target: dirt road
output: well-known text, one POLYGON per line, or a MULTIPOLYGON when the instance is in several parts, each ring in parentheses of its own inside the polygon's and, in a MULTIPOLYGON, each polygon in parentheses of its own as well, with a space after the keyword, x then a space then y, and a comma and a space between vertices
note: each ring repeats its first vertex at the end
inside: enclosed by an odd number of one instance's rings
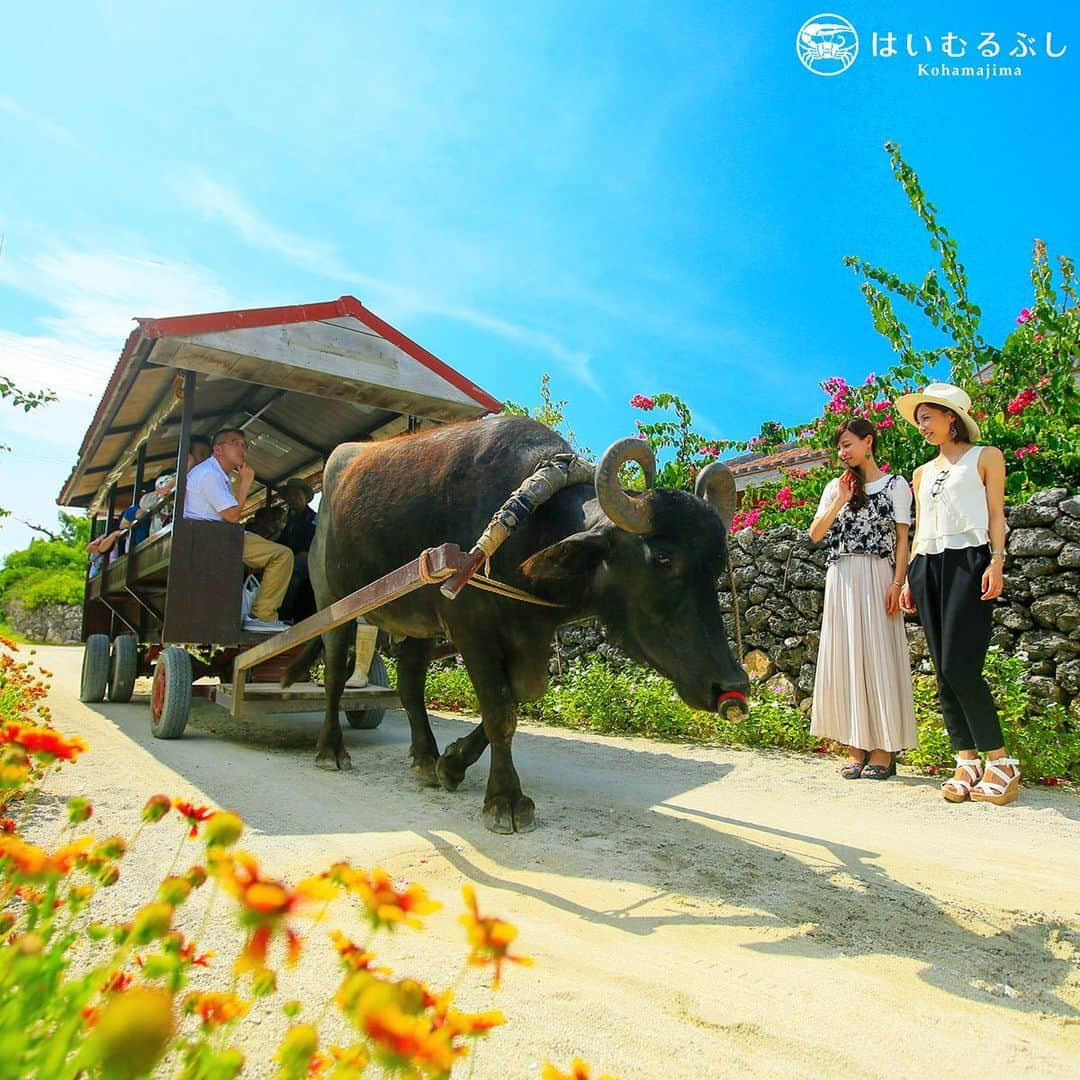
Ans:
MULTIPOLYGON (((56 672, 52 701, 58 727, 87 737, 92 751, 47 784, 53 796, 89 790, 98 832, 130 833, 146 796, 160 791, 234 809, 249 823, 246 845, 274 872, 295 880, 341 857, 423 883, 445 906, 424 934, 401 934, 375 945, 393 970, 450 986, 461 972, 460 885, 474 882, 483 907, 516 923, 533 968, 511 968, 493 1001, 484 976, 470 970, 456 983, 463 1008, 501 1007, 510 1022, 483 1045, 474 1075, 495 1080, 536 1076, 546 1058, 566 1066, 574 1053, 625 1080, 691 1077, 1008 1075, 1059 1077, 1080 1075, 1080 798, 1061 789, 1026 789, 1012 808, 945 804, 934 781, 909 775, 883 783, 841 781, 831 759, 594 737, 534 726, 519 729, 514 751, 525 789, 537 802, 538 830, 525 836, 495 836, 480 824, 486 757, 454 795, 420 788, 406 768, 407 722, 393 712, 376 733, 345 731, 355 770, 331 775, 313 767, 314 716, 235 721, 203 704, 179 742, 153 740, 145 704, 85 706, 76 700, 81 649, 42 649, 37 659, 56 672)), ((159 845, 146 833, 109 900, 116 915, 142 902, 173 860, 175 827, 159 845)), ((313 944, 296 972, 282 980, 286 993, 318 1008, 337 984, 336 964, 313 944)), ((268 1004, 247 1039, 253 1075, 263 1075, 284 1021, 268 1004)), ((461 720, 435 717, 433 727, 441 746, 467 729, 461 720)), ((215 918, 206 939, 226 969, 232 953, 215 918)))

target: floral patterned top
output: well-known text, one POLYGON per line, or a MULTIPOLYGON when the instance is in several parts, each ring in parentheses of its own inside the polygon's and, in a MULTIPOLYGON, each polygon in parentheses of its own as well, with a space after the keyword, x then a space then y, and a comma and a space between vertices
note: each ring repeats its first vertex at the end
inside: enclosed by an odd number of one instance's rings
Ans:
MULTIPOLYGON (((912 491, 902 476, 888 475, 866 485, 867 502, 860 510, 853 512, 849 503, 844 506, 823 539, 829 544, 828 564, 832 565, 840 556, 855 554, 875 555, 887 559, 893 564, 895 555, 895 526, 897 522, 909 524, 911 520, 912 491)), ((839 478, 834 478, 825 488, 819 506, 819 514, 833 502, 839 486, 839 478)))

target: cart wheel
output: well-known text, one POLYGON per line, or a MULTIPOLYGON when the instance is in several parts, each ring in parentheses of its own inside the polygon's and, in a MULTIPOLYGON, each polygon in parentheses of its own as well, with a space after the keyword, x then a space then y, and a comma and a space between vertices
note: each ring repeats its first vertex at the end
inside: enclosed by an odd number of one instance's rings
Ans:
MULTIPOLYGON (((379 727, 383 720, 386 712, 386 708, 346 711, 346 719, 350 727, 357 730, 373 730, 379 727)), ((381 655, 375 652, 369 671, 369 685, 388 687, 387 673, 384 661, 381 655)))
POLYGON ((151 702, 151 728, 153 736, 163 739, 177 739, 183 734, 189 717, 192 692, 192 669, 190 656, 185 649, 175 646, 169 646, 160 652, 154 673, 151 702))
POLYGON ((137 673, 138 654, 137 641, 135 635, 120 635, 113 641, 108 684, 108 699, 112 702, 128 702, 131 698, 137 673))
POLYGON ((109 640, 106 634, 93 634, 87 640, 85 645, 80 688, 80 700, 84 702, 101 702, 104 698, 109 675, 109 640))

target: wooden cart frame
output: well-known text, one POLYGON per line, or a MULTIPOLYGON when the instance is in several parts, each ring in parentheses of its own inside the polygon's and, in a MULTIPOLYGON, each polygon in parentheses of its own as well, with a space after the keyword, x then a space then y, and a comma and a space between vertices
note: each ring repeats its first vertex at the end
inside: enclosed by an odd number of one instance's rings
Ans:
MULTIPOLYGON (((300 648, 314 637, 423 584, 459 573, 470 559, 448 544, 344 599, 273 638, 243 631, 240 604, 243 536, 241 526, 185 519, 186 456, 191 437, 237 426, 245 431, 256 479, 241 516, 247 517, 289 477, 300 476, 318 490, 327 456, 341 442, 387 438, 435 424, 477 417, 502 409, 498 401, 348 295, 327 303, 136 321, 82 444, 77 461, 58 498, 59 505, 85 508, 94 520, 94 536, 113 529, 125 507, 133 504, 157 471, 175 468, 177 478, 171 527, 116 555, 87 580, 83 610, 84 659, 81 690, 83 701, 130 701, 136 676, 152 674, 151 727, 156 737, 178 738, 186 727, 195 678, 218 676, 208 694, 234 714, 323 711, 323 688, 307 682, 282 690, 277 678, 300 648)), ((384 664, 376 655, 368 688, 346 690, 342 706, 352 727, 372 728, 399 699, 386 685, 384 664)))

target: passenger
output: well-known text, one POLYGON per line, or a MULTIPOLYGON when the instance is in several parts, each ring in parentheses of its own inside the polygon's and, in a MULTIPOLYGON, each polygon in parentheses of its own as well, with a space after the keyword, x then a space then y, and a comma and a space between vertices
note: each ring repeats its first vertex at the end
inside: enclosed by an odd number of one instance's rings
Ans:
MULTIPOLYGON (((239 525, 241 509, 246 501, 254 478, 254 470, 246 464, 247 442, 242 430, 234 428, 221 431, 214 437, 211 457, 191 470, 187 478, 184 512, 185 519, 221 521, 239 525), (230 481, 231 475, 236 477, 235 492, 230 481)), ((279 632, 290 624, 278 620, 278 611, 293 572, 293 553, 285 546, 271 542, 253 532, 245 532, 243 538, 243 560, 246 565, 263 571, 261 585, 252 605, 252 617, 244 620, 244 629, 256 632, 279 632)))
POLYGON ((284 499, 288 512, 280 542, 291 549, 295 555, 305 554, 309 550, 314 537, 317 518, 316 512, 309 505, 314 496, 314 490, 306 481, 294 477, 286 481, 278 490, 284 499))
POLYGON ((278 541, 285 523, 285 508, 278 506, 265 506, 258 509, 245 525, 245 529, 271 541, 278 541))
POLYGON ((296 621, 315 613, 316 607, 307 564, 308 552, 314 537, 317 515, 308 505, 314 496, 314 490, 306 481, 294 477, 286 481, 278 490, 284 497, 288 513, 280 540, 294 552, 294 569, 283 605, 285 616, 296 621))

